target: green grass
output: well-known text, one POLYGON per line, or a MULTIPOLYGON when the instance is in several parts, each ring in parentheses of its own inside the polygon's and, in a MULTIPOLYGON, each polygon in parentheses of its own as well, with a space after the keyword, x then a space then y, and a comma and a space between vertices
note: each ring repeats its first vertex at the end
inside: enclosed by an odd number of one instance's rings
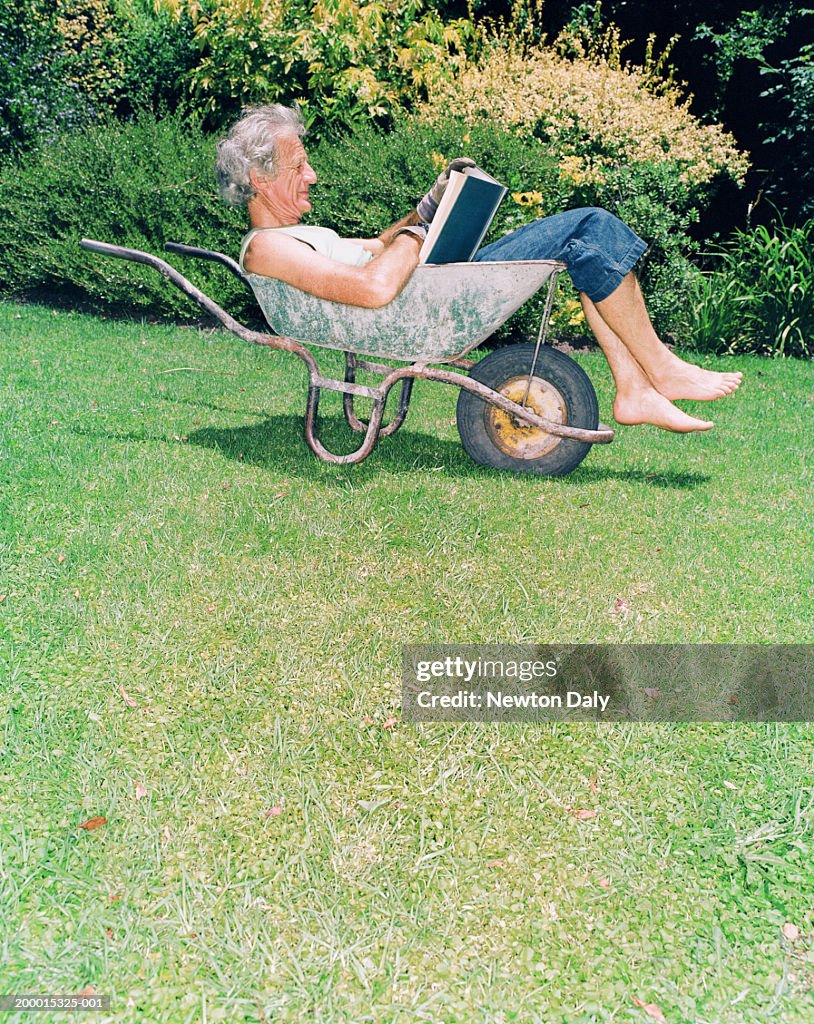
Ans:
MULTIPOLYGON (((399 714, 401 646, 426 642, 805 642, 813 624, 810 425, 814 365, 747 358, 711 364, 740 367, 748 379, 738 395, 716 404, 716 431, 692 438, 629 427, 562 481, 502 475, 471 464, 456 437, 453 390, 419 383, 406 426, 359 467, 331 467, 316 461, 301 438, 306 374, 294 357, 252 349, 227 336, 155 325, 123 324, 5 304, 0 316, 0 991, 73 992, 88 984, 112 996, 115 1021, 526 1022, 649 1022, 634 1000, 658 1004, 670 1024, 808 1023, 814 1013, 811 728, 767 725, 384 725, 399 714), (108 822, 90 833, 76 827, 96 814, 108 822), (581 821, 567 807, 597 811, 581 821)), ((324 441, 350 446, 334 395, 323 401, 324 441)), ((609 422, 610 381, 600 356, 579 357, 598 387, 602 417, 609 422)))

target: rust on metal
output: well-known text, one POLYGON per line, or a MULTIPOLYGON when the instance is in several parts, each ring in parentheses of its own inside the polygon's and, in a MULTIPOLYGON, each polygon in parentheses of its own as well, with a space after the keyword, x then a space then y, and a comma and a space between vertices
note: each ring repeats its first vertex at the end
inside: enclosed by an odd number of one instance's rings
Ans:
MULTIPOLYGON (((561 437, 534 427, 494 405, 489 405, 484 420, 485 429, 498 450, 511 457, 529 460, 540 458, 550 452, 562 441, 561 437)), ((567 415, 565 402, 560 392, 546 380, 538 377, 530 378, 527 373, 506 380, 499 390, 501 394, 544 418, 557 423, 564 423, 567 415)))
MULTIPOLYGON (((391 436, 402 426, 408 411, 412 392, 413 378, 405 378, 401 383, 396 414, 390 423, 380 428, 380 436, 391 436)), ((358 359, 353 352, 345 352, 346 367, 345 372, 345 381, 354 382, 356 370, 360 369, 383 376, 387 375, 393 367, 358 359)), ((355 432, 366 432, 367 424, 356 416, 353 403, 353 394, 344 394, 343 399, 343 411, 348 424, 355 432)))

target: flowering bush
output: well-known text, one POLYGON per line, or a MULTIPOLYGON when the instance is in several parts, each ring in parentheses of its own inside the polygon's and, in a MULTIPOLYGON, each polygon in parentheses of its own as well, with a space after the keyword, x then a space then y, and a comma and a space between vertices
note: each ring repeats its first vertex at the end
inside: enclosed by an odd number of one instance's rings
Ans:
POLYGON ((347 123, 389 115, 427 93, 427 89, 465 65, 467 48, 476 31, 472 23, 464 19, 445 21, 433 10, 425 10, 425 0, 157 0, 177 17, 187 14, 192 20, 201 58, 188 76, 193 95, 215 124, 250 102, 302 102, 320 122, 347 123))
MULTIPOLYGON (((623 64, 619 30, 576 21, 549 48, 539 44, 530 30, 517 29, 517 14, 512 25, 490 37, 480 60, 469 64, 451 83, 438 82, 418 113, 434 124, 451 109, 468 124, 494 123, 532 143, 556 164, 561 204, 555 209, 538 200, 525 182, 513 197, 519 220, 523 223, 562 209, 597 204, 616 214, 649 243, 648 252, 637 267, 656 328, 665 333, 674 328, 691 268, 687 256, 695 247, 688 232, 723 175, 742 183, 749 160, 720 126, 704 124, 693 116, 665 64, 667 53, 656 59, 650 47, 642 67, 623 64)), ((575 295, 566 282, 555 315, 555 328, 566 335, 583 326, 575 295)))
POLYGON ((494 45, 482 65, 468 67, 450 83, 437 82, 423 111, 432 120, 438 111, 453 109, 470 124, 489 118, 518 133, 539 139, 557 158, 563 178, 574 186, 603 185, 611 168, 633 164, 670 162, 680 177, 691 185, 704 185, 722 173, 741 182, 749 164, 745 155, 737 151, 734 141, 720 126, 700 124, 673 88, 659 89, 647 68, 626 67, 613 60, 601 60, 589 55, 567 58, 554 50, 535 47, 526 53, 520 45, 494 45))

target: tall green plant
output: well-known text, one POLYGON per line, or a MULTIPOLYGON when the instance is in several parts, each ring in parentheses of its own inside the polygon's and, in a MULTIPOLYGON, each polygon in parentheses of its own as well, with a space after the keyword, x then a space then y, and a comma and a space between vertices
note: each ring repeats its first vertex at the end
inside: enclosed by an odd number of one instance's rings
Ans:
POLYGON ((760 227, 748 232, 737 232, 730 244, 719 252, 720 265, 718 270, 696 281, 692 296, 689 328, 694 347, 707 351, 749 351, 782 356, 811 357, 814 353, 814 220, 799 226, 760 227))

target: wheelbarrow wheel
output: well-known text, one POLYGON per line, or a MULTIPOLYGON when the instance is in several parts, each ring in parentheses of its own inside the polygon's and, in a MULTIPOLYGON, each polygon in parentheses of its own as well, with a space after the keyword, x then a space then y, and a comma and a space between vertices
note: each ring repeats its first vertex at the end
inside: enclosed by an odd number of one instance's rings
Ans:
MULTIPOLYGON (((561 476, 572 472, 588 454, 592 444, 559 437, 527 424, 462 388, 457 402, 457 424, 463 447, 475 462, 498 469, 561 476)), ((554 422, 595 430, 598 425, 598 402, 591 381, 579 365, 568 356, 544 345, 539 352, 526 403, 532 411, 554 422)), ((525 394, 535 346, 530 344, 515 344, 495 351, 476 364, 470 372, 469 376, 521 405, 525 394)))

